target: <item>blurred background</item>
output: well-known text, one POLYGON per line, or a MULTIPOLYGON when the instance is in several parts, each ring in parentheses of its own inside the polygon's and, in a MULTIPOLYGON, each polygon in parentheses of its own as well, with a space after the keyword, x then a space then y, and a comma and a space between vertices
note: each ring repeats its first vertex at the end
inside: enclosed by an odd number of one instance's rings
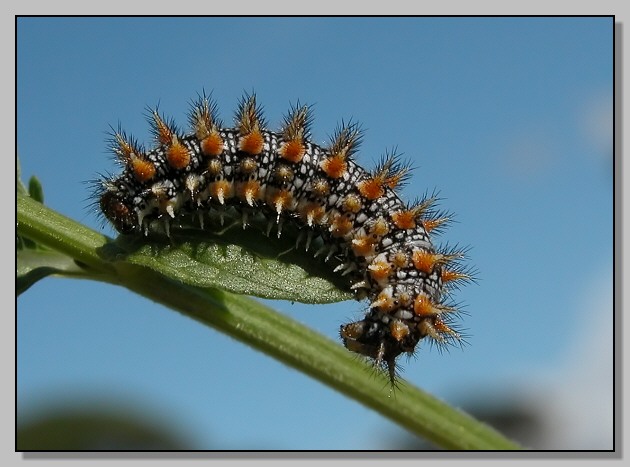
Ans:
MULTIPOLYGON (((17 146, 24 181, 34 175, 42 181, 46 205, 111 237, 116 234, 89 209, 89 181, 98 174, 119 171, 107 149, 106 132, 119 124, 143 143, 151 140, 144 110, 155 105, 185 127, 190 100, 204 89, 217 100, 223 122, 230 123, 242 93, 256 91, 271 128, 278 128, 290 103, 314 104, 313 140, 324 144, 342 118, 358 120, 366 130, 358 159, 369 168, 387 150, 395 147, 417 167, 403 194, 408 200, 439 189, 442 208, 455 213, 455 221, 439 240, 470 246, 470 262, 479 272, 479 281, 456 294, 469 313, 461 323, 470 335, 468 347, 443 353, 422 345, 415 359, 402 362, 403 378, 486 421, 533 449, 613 449, 613 18, 452 18, 19 18, 17 22, 17 146)), ((209 328, 113 285, 48 277, 17 298, 17 393, 18 449, 97 449, 340 450, 432 448, 385 418, 304 375, 209 328)), ((336 340, 340 324, 361 315, 364 305, 354 301, 318 306, 267 300, 272 307, 336 340)))

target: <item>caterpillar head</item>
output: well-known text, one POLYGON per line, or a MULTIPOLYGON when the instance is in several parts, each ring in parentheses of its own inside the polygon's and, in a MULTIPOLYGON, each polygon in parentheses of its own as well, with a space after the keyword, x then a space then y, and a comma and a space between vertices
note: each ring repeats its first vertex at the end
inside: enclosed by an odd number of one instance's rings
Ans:
POLYGON ((100 196, 99 203, 101 210, 104 215, 120 233, 126 234, 131 233, 138 228, 138 221, 137 214, 131 203, 126 201, 120 194, 115 191, 107 190, 100 196))
POLYGON ((389 373, 391 381, 395 381, 395 359, 404 352, 412 352, 419 340, 417 334, 410 330, 408 324, 401 320, 394 319, 390 320, 379 318, 377 313, 370 313, 362 320, 343 325, 340 329, 340 335, 345 347, 349 350, 372 359, 378 367, 385 367, 389 373))

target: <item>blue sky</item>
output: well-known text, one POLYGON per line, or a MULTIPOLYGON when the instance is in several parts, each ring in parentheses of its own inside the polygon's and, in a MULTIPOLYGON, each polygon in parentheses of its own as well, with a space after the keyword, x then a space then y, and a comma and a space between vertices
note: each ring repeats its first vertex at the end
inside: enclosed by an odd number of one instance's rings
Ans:
MULTIPOLYGON (((613 267, 612 104, 612 18, 20 18, 17 30, 17 145, 24 180, 35 174, 42 181, 47 206, 99 230, 102 226, 89 208, 87 181, 99 173, 117 170, 106 145, 107 129, 118 124, 141 141, 150 141, 144 109, 157 105, 184 127, 190 100, 204 89, 213 93, 224 122, 230 122, 242 93, 255 89, 271 127, 278 127, 289 105, 298 101, 314 105, 313 140, 324 143, 342 119, 357 119, 366 130, 358 159, 368 167, 394 145, 417 168, 403 194, 410 200, 436 188, 443 199, 441 206, 457 216, 440 241, 471 246, 471 263, 479 272, 479 283, 465 287, 457 296, 469 311, 462 324, 471 336, 467 348, 442 354, 426 345, 404 368, 404 378, 457 406, 476 399, 524 397, 566 408, 566 437, 550 447, 612 447, 612 271, 613 267), (589 422, 589 408, 599 414, 593 437, 577 428, 589 422), (558 395, 556 401, 538 397, 546 388, 558 395)), ((105 284, 47 278, 18 299, 17 331, 18 411, 23 416, 54 404, 114 404, 147 413, 184 433, 196 447, 211 449, 387 449, 403 432, 387 420, 304 375, 191 320, 119 288, 105 284)), ((339 325, 363 310, 357 301, 322 306, 269 302, 276 309, 336 340, 339 325)))

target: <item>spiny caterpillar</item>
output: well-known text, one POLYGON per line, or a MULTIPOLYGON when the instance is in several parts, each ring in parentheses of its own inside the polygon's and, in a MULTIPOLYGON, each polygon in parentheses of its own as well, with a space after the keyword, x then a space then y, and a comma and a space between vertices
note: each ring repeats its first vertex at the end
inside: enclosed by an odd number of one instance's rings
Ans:
POLYGON ((429 237, 447 224, 448 215, 434 208, 435 196, 426 196, 415 203, 404 203, 396 192, 409 177, 410 169, 395 153, 386 153, 374 170, 365 170, 355 162, 355 154, 362 138, 362 131, 356 123, 341 123, 326 147, 310 141, 311 107, 298 104, 291 108, 278 132, 270 131, 254 94, 244 96, 239 103, 234 127, 224 127, 218 118, 216 103, 203 93, 191 106, 189 117, 192 132, 185 135, 155 109, 148 113, 156 143, 153 149, 145 150, 120 130, 112 132, 113 151, 125 169, 117 178, 104 177, 99 181, 96 196, 102 213, 120 233, 146 236, 158 230, 170 233, 170 226, 199 219, 195 227, 203 229, 203 217, 212 212, 225 212, 228 208, 242 214, 245 228, 249 212, 263 213, 269 227, 267 234, 274 225, 280 238, 283 223, 290 223, 306 233, 306 250, 314 237, 320 239, 322 246, 316 255, 324 253, 334 271, 350 278, 349 288, 358 300, 368 299, 369 306, 363 319, 340 326, 340 336, 346 348, 373 360, 376 367, 387 371, 393 384, 396 373, 396 358, 403 353, 412 354, 420 340, 426 337, 440 345, 461 342, 462 337, 452 324, 459 310, 449 299, 450 291, 460 283, 472 280, 472 272, 461 264, 466 251, 455 248, 436 248, 429 237))

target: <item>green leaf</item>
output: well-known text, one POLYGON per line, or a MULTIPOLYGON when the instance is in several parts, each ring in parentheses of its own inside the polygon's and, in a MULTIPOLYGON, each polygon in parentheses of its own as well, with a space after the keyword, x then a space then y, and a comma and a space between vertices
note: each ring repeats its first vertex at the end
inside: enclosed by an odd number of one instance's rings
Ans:
POLYGON ((32 176, 29 181, 29 185, 28 190, 30 196, 35 200, 43 204, 44 200, 43 189, 40 181, 34 176, 32 176))
POLYGON ((337 273, 332 272, 334 264, 326 264, 323 258, 313 258, 313 252, 305 252, 303 248, 295 248, 295 232, 288 232, 279 240, 275 234, 268 237, 262 232, 254 228, 244 230, 240 225, 235 224, 219 233, 199 230, 172 230, 170 239, 154 239, 148 244, 145 239, 121 237, 115 244, 129 253, 123 259, 132 264, 144 266, 189 285, 205 288, 219 288, 233 293, 249 295, 265 298, 289 300, 304 303, 328 303, 354 299, 349 290, 349 283, 337 273))
POLYGON ((69 276, 82 273, 82 269, 78 266, 74 260, 68 256, 55 251, 39 249, 22 248, 17 250, 16 291, 17 295, 21 294, 38 281, 50 275, 60 274, 69 276))

